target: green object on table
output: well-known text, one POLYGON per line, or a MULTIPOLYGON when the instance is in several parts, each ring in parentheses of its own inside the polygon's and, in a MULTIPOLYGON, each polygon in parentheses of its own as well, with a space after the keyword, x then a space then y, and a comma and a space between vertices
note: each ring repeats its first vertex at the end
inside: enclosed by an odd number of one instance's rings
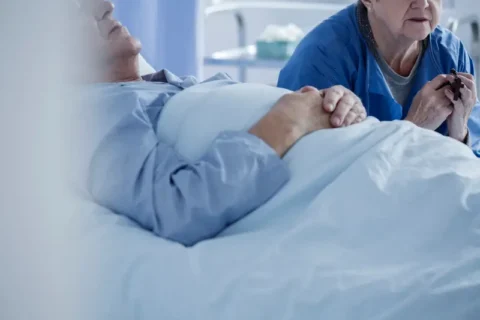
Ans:
POLYGON ((256 54, 257 58, 264 59, 285 60, 291 57, 298 43, 294 42, 282 41, 264 41, 258 40, 256 44, 257 53, 256 54))

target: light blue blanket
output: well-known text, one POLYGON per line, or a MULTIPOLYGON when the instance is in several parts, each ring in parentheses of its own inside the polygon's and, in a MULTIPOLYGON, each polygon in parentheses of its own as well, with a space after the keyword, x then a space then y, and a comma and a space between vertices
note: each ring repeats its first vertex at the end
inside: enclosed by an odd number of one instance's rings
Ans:
MULTIPOLYGON (((85 316, 91 319, 223 319, 316 319, 354 320, 455 319, 478 320, 480 313, 480 162, 467 146, 404 122, 382 123, 369 118, 365 123, 348 128, 316 132, 304 138, 285 156, 293 175, 291 181, 266 204, 226 230, 218 237, 188 249, 153 236, 128 220, 90 203, 85 203, 80 224, 82 249, 75 253, 84 269, 79 275, 85 285, 85 316)), ((168 102, 158 124, 159 134, 172 143, 181 154, 193 160, 199 157, 217 133, 225 129, 244 130, 265 113, 284 91, 251 84, 240 84, 213 90, 206 84, 192 87, 177 95, 168 102)))

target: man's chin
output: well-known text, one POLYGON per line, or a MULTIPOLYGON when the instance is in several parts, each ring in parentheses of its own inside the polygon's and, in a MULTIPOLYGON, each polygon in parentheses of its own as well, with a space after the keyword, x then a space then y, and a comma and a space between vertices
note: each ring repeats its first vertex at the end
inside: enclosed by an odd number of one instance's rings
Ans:
POLYGON ((141 54, 140 53, 142 49, 142 45, 141 42, 137 39, 136 38, 132 38, 131 41, 132 47, 132 51, 135 52, 135 55, 141 54))
POLYGON ((110 56, 112 60, 125 59, 129 59, 138 56, 140 53, 142 48, 141 43, 137 40, 133 41, 128 41, 122 42, 117 45, 112 47, 110 51, 110 56))

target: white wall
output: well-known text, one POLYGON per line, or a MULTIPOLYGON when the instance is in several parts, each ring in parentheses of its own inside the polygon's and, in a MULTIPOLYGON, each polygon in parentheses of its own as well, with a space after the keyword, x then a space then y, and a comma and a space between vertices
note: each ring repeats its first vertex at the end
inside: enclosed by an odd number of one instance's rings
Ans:
MULTIPOLYGON (((321 12, 312 12, 296 10, 292 11, 275 11, 269 10, 258 9, 243 11, 246 19, 247 33, 247 43, 254 44, 256 37, 260 35, 264 29, 269 24, 286 24, 293 22, 306 31, 311 29, 324 19, 335 13, 335 11, 321 12)), ((211 16, 205 22, 205 45, 204 49, 206 54, 211 54, 215 51, 237 47, 237 35, 235 19, 232 14, 222 13, 222 14, 211 16)), ((272 69, 250 69, 247 76, 249 82, 257 82, 271 84, 275 84, 278 77, 278 70, 272 69)), ((228 67, 222 66, 218 67, 206 66, 203 71, 203 76, 208 77, 213 75, 218 72, 226 72, 236 80, 238 80, 238 69, 233 67, 228 67)), ((310 2, 322 2, 317 0, 310 0, 310 2)))
MULTIPOLYGON (((469 15, 476 15, 480 17, 480 0, 456 0, 455 8, 455 12, 453 15, 457 17, 461 17, 469 15)), ((469 50, 471 46, 471 31, 469 25, 463 25, 459 27, 457 34, 462 40, 469 50)), ((446 12, 445 16, 448 14, 446 12)))
MULTIPOLYGON (((247 41, 253 45, 256 38, 263 30, 266 25, 274 23, 279 24, 285 24, 293 21, 306 31, 313 27, 334 12, 324 12, 292 11, 286 12, 267 10, 251 10, 244 13, 247 20, 247 41)), ((204 50, 207 55, 219 50, 236 47, 237 43, 237 38, 236 27, 234 17, 230 14, 219 14, 221 15, 212 16, 205 21, 205 29, 204 50)), ((258 82, 270 84, 275 84, 277 79, 279 70, 265 69, 250 69, 247 76, 248 82, 258 82)), ((461 16, 474 13, 480 16, 480 0, 456 0, 456 8, 453 15, 457 16, 461 16)), ((236 80, 238 80, 238 69, 233 67, 218 66, 220 67, 205 66, 203 70, 203 77, 208 77, 222 71, 228 73, 236 80)), ((458 34, 469 49, 471 33, 468 25, 459 27, 458 34)), ((331 2, 342 3, 350 3, 355 0, 339 0, 331 2)), ((202 0, 205 6, 212 3, 212 0, 202 0)), ((445 17, 452 15, 452 12, 445 12, 445 17)), ((323 2, 320 0, 306 0, 312 2, 323 2)), ((247 1, 245 0, 225 0, 228 1, 247 1)), ((296 1, 294 0, 282 0, 285 1, 296 1)))

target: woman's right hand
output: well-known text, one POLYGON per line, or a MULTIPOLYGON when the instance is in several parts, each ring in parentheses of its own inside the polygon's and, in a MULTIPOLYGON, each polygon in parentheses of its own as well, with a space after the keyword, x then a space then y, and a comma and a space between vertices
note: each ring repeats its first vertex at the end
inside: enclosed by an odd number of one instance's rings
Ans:
POLYGON ((435 130, 439 128, 442 123, 446 121, 453 111, 452 104, 450 100, 446 96, 445 92, 449 87, 437 89, 452 78, 448 75, 439 75, 431 81, 426 84, 417 94, 414 99, 405 120, 412 122, 418 126, 426 129, 435 130))

